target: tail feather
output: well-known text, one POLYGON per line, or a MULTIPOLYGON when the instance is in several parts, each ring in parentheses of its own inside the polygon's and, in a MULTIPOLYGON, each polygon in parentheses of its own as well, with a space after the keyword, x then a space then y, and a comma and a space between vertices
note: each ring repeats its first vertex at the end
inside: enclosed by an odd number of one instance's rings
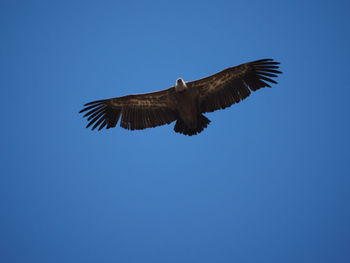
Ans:
POLYGON ((186 126, 186 124, 180 119, 178 119, 174 127, 174 130, 175 132, 190 136, 198 134, 206 128, 210 122, 210 120, 203 115, 199 115, 198 118, 197 123, 197 127, 194 129, 192 129, 186 126))

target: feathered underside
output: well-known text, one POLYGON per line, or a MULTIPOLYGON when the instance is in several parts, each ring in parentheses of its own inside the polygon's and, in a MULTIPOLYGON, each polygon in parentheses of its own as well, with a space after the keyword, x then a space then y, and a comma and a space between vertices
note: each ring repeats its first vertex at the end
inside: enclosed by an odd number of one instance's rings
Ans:
POLYGON ((275 62, 271 59, 264 59, 229 68, 209 77, 195 81, 186 84, 191 88, 198 88, 200 93, 199 98, 200 109, 201 113, 210 112, 217 110, 224 109, 248 97, 252 92, 265 87, 271 88, 270 83, 278 84, 273 78, 283 72, 277 71, 279 62, 275 62))
POLYGON ((116 127, 116 126, 120 118, 120 126, 126 129, 133 130, 139 130, 158 126, 171 123, 177 119, 177 115, 174 109, 171 99, 175 89, 171 88, 163 91, 145 94, 133 95, 91 102, 84 105, 85 107, 79 113, 86 112, 84 116, 89 122, 86 128, 92 126, 92 130, 96 129, 100 130, 106 127, 106 129, 116 127))
MULTIPOLYGON (((109 99, 95 101, 85 104, 80 113, 85 112, 85 116, 89 122, 87 127, 100 130, 104 128, 108 129, 116 126, 120 119, 120 126, 126 129, 135 130, 143 129, 168 124, 180 118, 177 107, 177 101, 182 98, 180 92, 176 92, 174 87, 157 92, 113 98, 109 99)), ((194 93, 199 97, 194 99, 199 104, 199 113, 204 113, 226 108, 248 97, 252 92, 265 87, 271 87, 270 83, 278 84, 273 78, 283 72, 277 71, 279 62, 275 62, 271 59, 263 59, 244 64, 226 69, 209 77, 186 83, 188 89, 196 89, 199 91, 194 93)), ((182 130, 179 125, 178 130, 182 130)))

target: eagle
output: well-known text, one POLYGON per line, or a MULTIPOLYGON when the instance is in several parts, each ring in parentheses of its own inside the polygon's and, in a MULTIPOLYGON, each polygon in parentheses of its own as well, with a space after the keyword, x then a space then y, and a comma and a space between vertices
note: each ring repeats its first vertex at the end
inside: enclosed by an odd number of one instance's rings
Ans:
POLYGON ((213 75, 198 80, 186 82, 182 78, 178 78, 174 86, 164 90, 148 93, 131 95, 88 102, 79 113, 85 112, 84 116, 89 121, 86 128, 92 127, 92 130, 98 128, 98 130, 115 128, 120 118, 120 127, 130 130, 139 130, 169 124, 175 121, 174 131, 178 133, 190 136, 195 135, 203 131, 211 121, 202 114, 219 110, 224 109, 247 98, 252 92, 265 87, 271 87, 271 83, 278 84, 275 80, 271 79, 283 72, 277 70, 280 63, 276 62, 272 59, 262 59, 228 68, 213 75))

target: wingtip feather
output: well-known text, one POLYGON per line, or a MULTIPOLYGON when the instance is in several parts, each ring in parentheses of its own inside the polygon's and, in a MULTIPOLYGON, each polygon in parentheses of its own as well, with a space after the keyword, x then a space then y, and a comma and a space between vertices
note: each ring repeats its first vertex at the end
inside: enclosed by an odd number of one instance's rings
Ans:
POLYGON ((90 106, 88 105, 98 104, 102 102, 104 102, 104 100, 98 100, 94 101, 84 104, 84 106, 90 106))

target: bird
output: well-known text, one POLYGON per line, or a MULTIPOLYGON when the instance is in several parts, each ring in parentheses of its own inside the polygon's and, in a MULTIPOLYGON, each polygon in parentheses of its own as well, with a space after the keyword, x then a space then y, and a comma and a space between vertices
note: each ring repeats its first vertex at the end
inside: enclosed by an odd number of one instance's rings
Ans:
POLYGON ((130 95, 93 101, 85 104, 83 109, 79 113, 85 113, 83 117, 89 121, 86 128, 102 130, 104 128, 109 129, 117 126, 120 118, 120 127, 130 130, 140 130, 159 126, 176 122, 174 126, 174 131, 181 134, 191 136, 201 133, 212 122, 203 114, 219 110, 224 109, 245 99, 253 92, 259 89, 267 87, 271 88, 271 83, 276 84, 278 82, 273 79, 282 73, 279 69, 279 63, 271 59, 262 59, 227 68, 213 75, 200 79, 187 82, 180 78, 177 79, 175 85, 167 89, 149 93, 130 95))

